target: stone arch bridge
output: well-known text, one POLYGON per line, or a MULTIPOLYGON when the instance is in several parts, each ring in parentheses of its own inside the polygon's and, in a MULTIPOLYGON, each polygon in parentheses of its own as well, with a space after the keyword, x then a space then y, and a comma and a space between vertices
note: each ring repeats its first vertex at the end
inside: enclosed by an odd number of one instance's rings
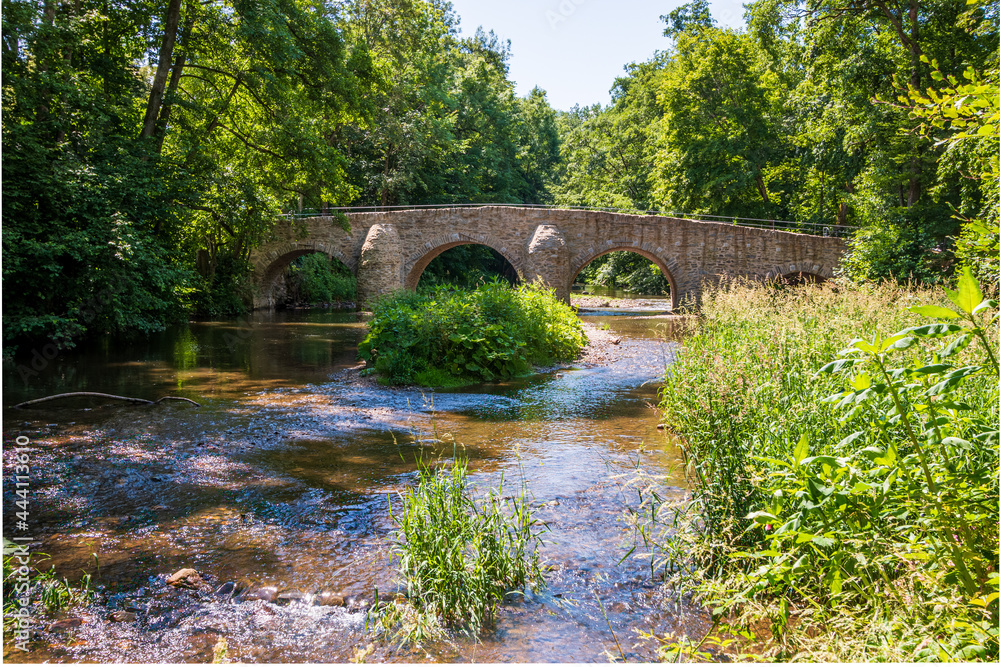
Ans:
POLYGON ((620 249, 635 252, 655 262, 670 282, 673 308, 699 304, 703 286, 731 276, 763 280, 802 274, 830 279, 844 249, 844 242, 837 238, 678 218, 593 211, 502 206, 483 206, 348 213, 349 231, 345 231, 334 216, 282 219, 275 228, 274 238, 251 254, 255 285, 254 308, 270 308, 276 306, 278 278, 289 262, 302 255, 318 252, 342 261, 357 277, 359 304, 400 288, 414 289, 429 262, 447 249, 465 244, 481 244, 493 248, 507 259, 523 281, 539 279, 555 289, 557 296, 568 301, 572 283, 582 268, 601 255, 620 249))

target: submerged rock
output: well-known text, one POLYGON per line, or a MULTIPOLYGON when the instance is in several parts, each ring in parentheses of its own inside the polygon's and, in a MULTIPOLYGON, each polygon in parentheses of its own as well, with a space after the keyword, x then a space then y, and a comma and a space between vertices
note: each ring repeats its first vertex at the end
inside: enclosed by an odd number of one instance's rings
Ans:
POLYGON ((199 573, 192 568, 184 568, 179 570, 169 577, 166 582, 169 585, 178 588, 185 588, 199 590, 210 590, 210 588, 199 573))
POLYGON ((260 600, 272 603, 276 601, 278 594, 277 589, 271 585, 253 589, 239 595, 237 600, 241 602, 245 601, 260 600))
POLYGON ((276 600, 277 604, 286 605, 295 602, 302 602, 307 597, 305 593, 297 589, 286 589, 278 593, 276 600))
POLYGON ((345 602, 344 598, 340 593, 325 589, 316 594, 313 600, 313 604, 319 606, 344 606, 345 602))
POLYGON ((54 622, 47 627, 50 632, 64 632, 78 627, 84 623, 83 619, 78 617, 71 617, 69 618, 65 618, 54 622))
POLYGON ((117 610, 110 613, 107 619, 112 622, 131 622, 135 621, 137 616, 134 612, 122 610, 117 610))

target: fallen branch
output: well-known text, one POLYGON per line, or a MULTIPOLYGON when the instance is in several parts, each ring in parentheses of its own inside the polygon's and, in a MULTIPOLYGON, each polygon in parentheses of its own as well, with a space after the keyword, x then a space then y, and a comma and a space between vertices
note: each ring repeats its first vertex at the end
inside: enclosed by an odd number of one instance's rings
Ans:
POLYGON ((144 399, 127 397, 95 392, 69 392, 23 402, 12 407, 17 408, 22 408, 33 405, 58 399, 76 397, 94 397, 125 401, 137 404, 151 405, 158 404, 162 401, 167 400, 172 400, 185 401, 191 403, 196 406, 201 407, 199 403, 185 397, 165 396, 155 401, 144 399))

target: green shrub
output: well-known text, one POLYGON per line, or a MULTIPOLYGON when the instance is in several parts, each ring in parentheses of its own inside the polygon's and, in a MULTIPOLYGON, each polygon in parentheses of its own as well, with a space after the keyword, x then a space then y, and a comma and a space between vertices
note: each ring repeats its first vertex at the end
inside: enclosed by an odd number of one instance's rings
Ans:
POLYGON ((997 659, 997 463, 997 387, 995 302, 984 301, 971 275, 964 273, 947 309, 934 292, 886 284, 873 288, 818 287, 786 289, 733 286, 710 293, 703 303, 703 320, 669 371, 661 397, 665 420, 681 437, 695 485, 686 534, 661 541, 668 567, 701 566, 695 585, 707 603, 748 637, 769 626, 771 639, 766 659, 852 660, 997 659))
POLYGON ((352 300, 356 297, 356 279, 346 266, 319 253, 312 253, 296 260, 290 264, 287 270, 289 274, 291 291, 293 299, 305 303, 325 303, 352 300))
POLYGON ((449 466, 440 464, 433 468, 418 459, 419 481, 416 487, 407 487, 401 494, 401 511, 390 513, 396 529, 395 553, 398 558, 398 572, 407 590, 406 599, 376 605, 375 613, 381 628, 403 642, 419 643, 426 639, 442 638, 446 627, 474 637, 482 627, 493 625, 497 606, 508 594, 522 591, 529 583, 544 585, 539 565, 539 542, 523 484, 518 496, 504 495, 502 478, 498 489, 492 489, 478 502, 467 489, 467 461, 457 457, 449 466))
POLYGON ((654 295, 669 294, 670 289, 669 282, 657 265, 638 254, 628 251, 614 251, 595 259, 582 270, 577 278, 577 282, 600 285, 613 288, 620 288, 633 293, 654 295))
POLYGON ((587 341, 580 320, 569 306, 556 299, 552 290, 536 286, 512 287, 497 279, 474 290, 460 290, 443 286, 419 293, 401 292, 381 299, 374 305, 368 335, 359 348, 359 355, 373 365, 383 381, 394 384, 418 383, 427 386, 457 385, 478 381, 508 378, 529 372, 533 364, 543 364, 575 358, 587 341))

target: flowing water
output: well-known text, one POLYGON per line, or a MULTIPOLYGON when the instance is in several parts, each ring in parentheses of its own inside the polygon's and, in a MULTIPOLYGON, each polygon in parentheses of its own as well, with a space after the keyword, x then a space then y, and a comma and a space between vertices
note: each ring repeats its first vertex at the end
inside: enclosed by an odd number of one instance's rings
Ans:
POLYGON ((541 520, 546 588, 504 605, 495 627, 477 641, 458 639, 413 650, 377 643, 370 661, 589 662, 623 654, 630 660, 651 660, 655 646, 638 633, 701 635, 709 626, 700 610, 666 596, 650 573, 649 559, 626 557, 636 538, 622 518, 638 499, 627 483, 638 470, 665 476, 666 493, 684 494, 679 452, 657 427, 656 386, 676 348, 672 317, 595 315, 587 318, 608 341, 600 364, 579 364, 512 381, 441 391, 384 388, 357 375, 356 349, 366 330, 354 312, 294 311, 256 315, 239 322, 200 322, 132 344, 106 342, 30 366, 30 358, 4 368, 4 537, 31 535, 33 552, 49 554, 40 564, 76 581, 85 570, 100 588, 95 603, 46 616, 36 607, 39 622, 30 654, 6 646, 5 660, 110 662, 211 661, 213 648, 224 637, 229 659, 248 662, 345 662, 367 643, 364 612, 376 588, 384 594, 400 590, 393 571, 389 501, 416 478, 415 457, 449 457, 460 451, 469 457, 473 486, 525 483, 541 520), (18 410, 9 407, 22 400, 67 391, 96 391, 150 399, 170 395, 194 398, 202 407, 179 402, 133 406, 74 398, 18 410), (31 478, 29 530, 15 529, 12 447, 19 436, 29 439, 31 478), (170 587, 165 578, 183 567, 199 571, 204 591, 170 587))

